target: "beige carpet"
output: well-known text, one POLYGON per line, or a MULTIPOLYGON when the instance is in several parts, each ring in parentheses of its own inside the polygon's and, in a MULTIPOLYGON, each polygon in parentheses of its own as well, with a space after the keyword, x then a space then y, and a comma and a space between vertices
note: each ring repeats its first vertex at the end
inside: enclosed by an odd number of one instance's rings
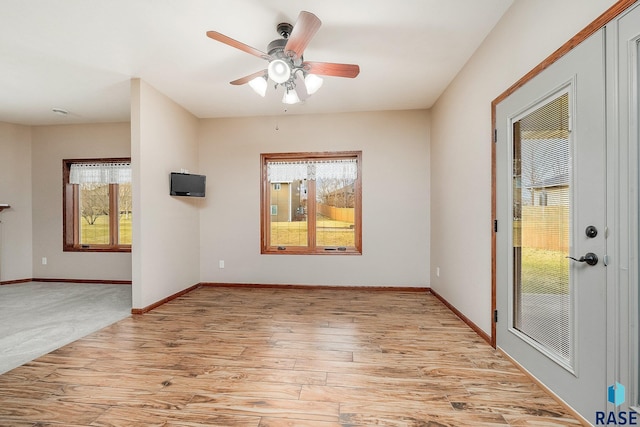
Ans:
POLYGON ((42 283, 30 282, 26 283, 0 286, 0 374, 8 371, 25 363, 129 316, 131 311, 131 285, 55 283, 42 283))

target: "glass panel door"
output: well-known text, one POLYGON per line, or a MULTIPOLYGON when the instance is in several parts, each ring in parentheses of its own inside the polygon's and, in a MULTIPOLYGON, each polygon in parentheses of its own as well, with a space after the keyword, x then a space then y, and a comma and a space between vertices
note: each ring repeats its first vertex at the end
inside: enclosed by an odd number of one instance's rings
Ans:
POLYGON ((564 92, 535 106, 513 124, 513 262, 514 306, 513 327, 531 339, 536 347, 564 365, 571 367, 573 358, 573 334, 569 255, 570 242, 571 194, 570 172, 571 162, 569 115, 569 94, 564 92))
POLYGON ((607 177, 604 45, 604 30, 599 30, 496 105, 496 218, 500 224, 509 224, 496 232, 496 307, 499 315, 496 324, 496 345, 583 416, 593 422, 595 411, 607 406, 607 361, 610 348, 607 344, 607 177))

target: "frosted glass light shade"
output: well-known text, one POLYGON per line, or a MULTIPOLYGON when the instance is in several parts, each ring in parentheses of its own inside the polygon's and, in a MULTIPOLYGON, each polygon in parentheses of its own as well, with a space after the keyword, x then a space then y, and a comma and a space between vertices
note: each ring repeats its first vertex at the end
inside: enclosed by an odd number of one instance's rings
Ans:
POLYGON ((268 66, 268 72, 269 78, 275 82, 280 84, 288 81, 291 76, 291 70, 289 66, 284 60, 277 59, 270 62, 268 66))
POLYGON ((295 90, 287 90, 284 95, 282 101, 283 103, 288 104, 295 104, 301 102, 295 90))
POLYGON ((258 94, 263 97, 265 96, 267 89, 267 81, 265 77, 264 76, 260 76, 253 79, 248 82, 249 86, 258 94))
POLYGON ((307 93, 310 95, 315 93, 321 87, 323 83, 323 79, 318 76, 314 74, 308 74, 305 78, 305 85, 307 89, 307 93))

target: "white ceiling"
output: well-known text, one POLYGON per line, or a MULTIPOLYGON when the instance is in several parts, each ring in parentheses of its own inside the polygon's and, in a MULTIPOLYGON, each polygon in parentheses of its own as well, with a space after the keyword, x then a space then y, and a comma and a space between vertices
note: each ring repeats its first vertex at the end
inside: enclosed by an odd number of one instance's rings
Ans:
POLYGON ((294 23, 301 9, 317 14, 323 24, 305 51, 305 60, 359 64, 361 71, 356 79, 325 77, 323 87, 303 104, 288 106, 288 112, 294 114, 430 108, 514 0, 145 0, 0 0, 0 121, 27 125, 127 121, 130 116, 130 78, 141 78, 200 118, 267 115, 279 114, 285 109, 280 91, 270 88, 265 98, 260 98, 247 86, 232 86, 228 82, 265 68, 266 61, 206 37, 206 31, 214 30, 265 52, 269 42, 277 38, 276 25, 281 22, 294 23), (63 108, 71 113, 65 117, 54 114, 51 108, 63 108))

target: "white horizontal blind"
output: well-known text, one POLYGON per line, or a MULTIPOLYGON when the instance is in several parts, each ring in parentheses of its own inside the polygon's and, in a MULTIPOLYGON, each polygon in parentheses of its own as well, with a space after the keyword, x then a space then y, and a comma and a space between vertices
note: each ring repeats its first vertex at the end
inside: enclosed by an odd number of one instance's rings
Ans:
POLYGON ((122 184, 131 182, 131 166, 130 162, 104 162, 100 163, 74 163, 70 165, 70 171, 69 182, 72 184, 122 184))
POLYGON ((267 162, 267 177, 269 182, 292 182, 297 180, 336 179, 348 179, 355 180, 357 177, 357 163, 356 159, 338 159, 334 160, 287 161, 279 162, 267 162))
POLYGON ((518 121, 519 129, 514 140, 514 184, 513 213, 515 304, 515 328, 535 341, 536 345, 569 367, 574 357, 573 293, 570 284, 570 267, 569 257, 571 225, 571 161, 568 93, 564 93, 547 103, 535 106, 528 114, 518 121))

